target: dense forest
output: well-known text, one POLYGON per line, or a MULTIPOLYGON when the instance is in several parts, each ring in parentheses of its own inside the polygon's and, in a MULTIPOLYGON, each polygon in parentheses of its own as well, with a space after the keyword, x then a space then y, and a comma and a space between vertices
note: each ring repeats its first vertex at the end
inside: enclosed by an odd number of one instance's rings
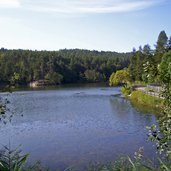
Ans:
POLYGON ((161 77, 161 72, 165 71, 163 70, 168 70, 169 72, 169 68, 163 68, 167 66, 167 65, 162 67, 161 65, 164 65, 165 61, 168 65, 170 59, 171 47, 171 36, 169 39, 168 37, 165 32, 166 31, 161 31, 158 37, 156 45, 154 50, 153 51, 147 43, 142 49, 141 45, 138 50, 133 49, 132 58, 131 56, 129 68, 130 77, 131 81, 142 81, 146 83, 160 83, 162 78, 161 77), (167 60, 168 58, 168 62, 167 60))
POLYGON ((102 82, 107 81, 112 72, 128 67, 130 60, 130 53, 105 52, 103 51, 99 52, 97 51, 81 50, 77 49, 67 50, 67 49, 56 51, 43 51, 21 50, 9 50, 2 48, 0 50, 0 84, 25 85, 35 80, 43 80, 41 79, 49 80, 53 84, 67 83, 88 82, 102 82))
POLYGON ((138 50, 134 48, 130 58, 130 63, 128 67, 122 70, 117 71, 112 73, 109 80, 109 83, 111 86, 114 85, 129 83, 152 84, 150 83, 160 84, 163 82, 167 82, 169 85, 171 80, 170 76, 171 70, 171 64, 170 66, 171 60, 171 36, 169 39, 165 32, 166 31, 161 31, 158 37, 157 42, 154 49, 151 49, 150 45, 146 44, 142 49, 141 45, 138 50))

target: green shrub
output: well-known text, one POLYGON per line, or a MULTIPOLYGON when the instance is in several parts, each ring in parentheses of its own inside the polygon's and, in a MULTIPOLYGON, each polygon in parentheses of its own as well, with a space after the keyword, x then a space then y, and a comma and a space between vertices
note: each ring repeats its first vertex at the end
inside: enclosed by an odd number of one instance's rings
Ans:
POLYGON ((130 85, 125 85, 121 88, 121 92, 125 95, 126 95, 126 96, 131 94, 132 90, 132 86, 130 85))

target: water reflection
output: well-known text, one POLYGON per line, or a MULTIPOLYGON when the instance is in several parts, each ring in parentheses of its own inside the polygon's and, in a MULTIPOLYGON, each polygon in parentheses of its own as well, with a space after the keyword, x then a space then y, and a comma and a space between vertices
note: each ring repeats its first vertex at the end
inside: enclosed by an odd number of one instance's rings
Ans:
POLYGON ((118 97, 114 96, 116 97, 111 97, 110 100, 111 107, 116 114, 118 114, 118 117, 120 117, 124 120, 128 120, 129 118, 132 119, 132 117, 136 117, 134 118, 138 121, 139 119, 141 122, 141 119, 138 117, 142 117, 143 118, 142 121, 144 121, 143 125, 144 124, 150 124, 150 125, 156 121, 154 116, 153 113, 147 112, 149 113, 142 112, 144 111, 137 109, 139 108, 133 108, 132 105, 129 100, 126 99, 122 97, 118 97), (114 111, 119 111, 117 112, 114 111))

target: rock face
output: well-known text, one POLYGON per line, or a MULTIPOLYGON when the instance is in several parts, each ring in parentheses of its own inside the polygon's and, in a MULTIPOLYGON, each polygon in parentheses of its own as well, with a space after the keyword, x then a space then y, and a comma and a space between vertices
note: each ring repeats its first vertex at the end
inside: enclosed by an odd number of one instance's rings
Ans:
POLYGON ((34 81, 29 84, 29 86, 34 88, 38 87, 42 87, 51 85, 49 81, 47 80, 36 80, 38 81, 34 81))

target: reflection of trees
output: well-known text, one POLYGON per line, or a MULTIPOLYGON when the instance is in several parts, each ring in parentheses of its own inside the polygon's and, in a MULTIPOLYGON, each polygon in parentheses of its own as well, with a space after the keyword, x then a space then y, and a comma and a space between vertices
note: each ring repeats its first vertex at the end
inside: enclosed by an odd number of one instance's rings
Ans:
POLYGON ((131 110, 130 105, 130 104, 125 98, 117 97, 111 97, 110 100, 111 107, 113 111, 121 117, 123 116, 123 117, 127 115, 130 111, 131 110))
POLYGON ((140 112, 144 113, 148 113, 148 114, 152 113, 159 114, 160 112, 160 110, 156 110, 155 106, 153 109, 153 107, 149 107, 141 104, 138 103, 140 102, 132 101, 131 100, 131 104, 134 108, 140 112))
POLYGON ((146 112, 141 110, 141 108, 136 107, 135 109, 130 102, 126 99, 121 97, 114 96, 110 98, 110 102, 112 110, 116 117, 121 118, 121 119, 119 120, 133 123, 136 122, 140 127, 140 125, 144 126, 155 123, 155 116, 150 114, 146 112))

